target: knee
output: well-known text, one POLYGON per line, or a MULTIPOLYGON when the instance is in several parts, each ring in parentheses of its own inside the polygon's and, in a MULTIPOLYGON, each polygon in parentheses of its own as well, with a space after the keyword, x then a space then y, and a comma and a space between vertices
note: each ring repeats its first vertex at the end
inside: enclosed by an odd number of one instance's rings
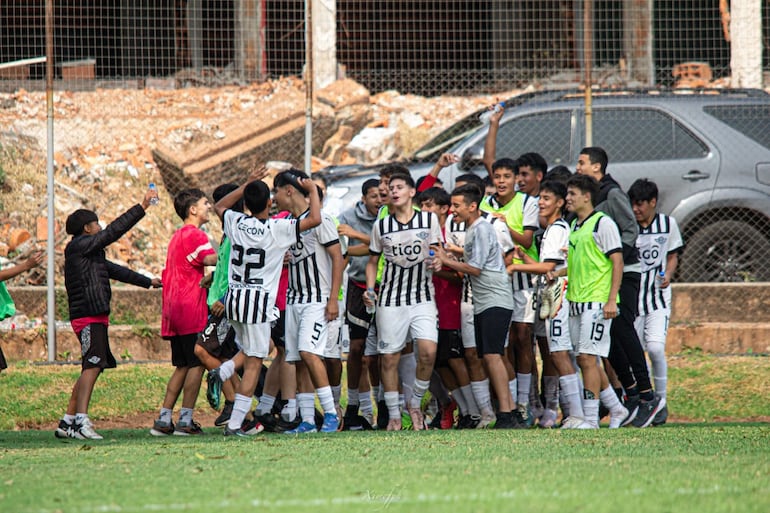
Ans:
POLYGON ((660 359, 665 358, 665 345, 660 342, 647 342, 647 351, 651 359, 660 359))

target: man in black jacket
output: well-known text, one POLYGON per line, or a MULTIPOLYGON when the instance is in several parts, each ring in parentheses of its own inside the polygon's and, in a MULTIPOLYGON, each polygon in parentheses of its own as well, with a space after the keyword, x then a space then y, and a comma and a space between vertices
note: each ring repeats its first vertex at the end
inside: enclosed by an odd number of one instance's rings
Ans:
POLYGON ((159 278, 151 279, 106 259, 104 249, 123 235, 143 217, 152 199, 157 197, 157 191, 148 190, 142 202, 132 207, 104 228, 100 226, 95 212, 83 209, 76 210, 66 220, 66 232, 74 237, 65 248, 65 283, 68 299, 70 322, 81 343, 82 361, 81 374, 74 386, 66 411, 55 433, 57 438, 69 438, 99 440, 104 438, 95 431, 87 413, 92 392, 98 377, 104 369, 116 367, 116 361, 110 350, 107 329, 109 321, 111 293, 110 279, 132 284, 146 288, 162 286, 159 278))

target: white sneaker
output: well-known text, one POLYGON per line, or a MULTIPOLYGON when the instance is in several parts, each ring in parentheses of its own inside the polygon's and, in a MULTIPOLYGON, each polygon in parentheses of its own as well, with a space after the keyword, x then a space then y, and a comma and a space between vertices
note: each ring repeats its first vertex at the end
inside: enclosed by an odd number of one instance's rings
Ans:
POLYGON ((566 291, 567 281, 565 277, 558 277, 550 284, 545 287, 542 292, 542 304, 540 312, 540 319, 554 318, 562 306, 562 302, 566 291))
POLYGON ((577 417, 573 416, 569 416, 562 422, 561 429, 575 429, 579 426, 584 423, 584 419, 577 417))
POLYGON ((551 409, 546 408, 543 413, 539 419, 538 424, 539 427, 549 429, 555 427, 558 414, 557 412, 551 409))
POLYGON ((104 438, 97 433, 94 429, 90 419, 86 418, 81 424, 75 423, 73 430, 74 434, 74 438, 80 439, 101 440, 104 438))
POLYGON ((598 423, 592 423, 587 421, 583 421, 583 422, 574 428, 579 430, 586 429, 599 429, 599 427, 598 423))
POLYGON ((493 411, 489 410, 485 411, 482 411, 481 418, 475 429, 483 429, 489 427, 492 423, 496 421, 496 416, 493 411))
POLYGON ((621 405, 617 411, 610 411, 610 416, 609 429, 615 429, 620 428, 622 424, 629 414, 629 412, 626 408, 621 405))

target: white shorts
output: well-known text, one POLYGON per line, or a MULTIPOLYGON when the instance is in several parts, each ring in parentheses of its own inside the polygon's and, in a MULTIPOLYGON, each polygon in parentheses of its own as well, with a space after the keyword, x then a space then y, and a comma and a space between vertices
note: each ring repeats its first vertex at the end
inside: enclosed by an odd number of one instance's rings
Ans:
POLYGON ((548 326, 547 335, 549 349, 551 353, 562 351, 572 351, 573 347, 572 340, 570 336, 569 305, 567 301, 563 300, 561 307, 553 319, 548 319, 542 322, 548 326))
POLYGON ((376 319, 378 335, 377 340, 378 353, 383 354, 392 354, 400 352, 405 346, 408 340, 422 339, 437 343, 438 336, 437 321, 437 310, 434 302, 426 302, 411 306, 389 307, 385 306, 377 308, 376 319))
POLYGON ((230 323, 235 333, 235 337, 239 344, 241 351, 247 356, 262 358, 267 357, 270 349, 271 327, 271 322, 252 324, 231 320, 230 323))
POLYGON ((308 352, 323 357, 328 340, 328 324, 326 320, 325 303, 310 303, 308 304, 299 304, 287 305, 286 309, 285 334, 286 361, 295 362, 300 360, 300 352, 308 352))
POLYGON ((474 318, 473 302, 461 302, 460 306, 461 308, 461 332, 463 348, 466 349, 476 349, 474 318))
POLYGON ((375 316, 369 326, 365 343, 364 352, 364 356, 376 356, 379 354, 377 348, 377 339, 376 316, 375 312, 375 316))
POLYGON ((534 323, 535 317, 535 310, 533 306, 533 301, 534 288, 513 291, 514 307, 511 322, 526 323, 534 323))
POLYGON ((660 309, 653 311, 646 315, 640 314, 635 321, 635 327, 643 347, 646 351, 647 342, 657 342, 665 345, 667 336, 668 327, 670 319, 670 309, 660 309))
POLYGON ((324 358, 341 359, 342 349, 342 344, 341 333, 343 324, 341 319, 339 318, 328 323, 328 335, 327 342, 323 354, 324 358))
POLYGON ((613 319, 604 319, 603 312, 603 303, 570 303, 569 329, 575 353, 595 355, 604 358, 608 356, 610 347, 610 330, 613 319))

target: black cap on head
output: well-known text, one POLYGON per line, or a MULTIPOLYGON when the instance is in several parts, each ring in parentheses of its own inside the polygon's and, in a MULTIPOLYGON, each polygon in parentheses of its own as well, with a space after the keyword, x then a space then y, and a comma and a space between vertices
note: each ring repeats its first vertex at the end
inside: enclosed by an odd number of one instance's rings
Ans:
POLYGON ((95 212, 85 209, 79 209, 69 215, 66 221, 66 232, 71 235, 76 236, 82 234, 84 227, 91 222, 98 221, 98 217, 95 212))

